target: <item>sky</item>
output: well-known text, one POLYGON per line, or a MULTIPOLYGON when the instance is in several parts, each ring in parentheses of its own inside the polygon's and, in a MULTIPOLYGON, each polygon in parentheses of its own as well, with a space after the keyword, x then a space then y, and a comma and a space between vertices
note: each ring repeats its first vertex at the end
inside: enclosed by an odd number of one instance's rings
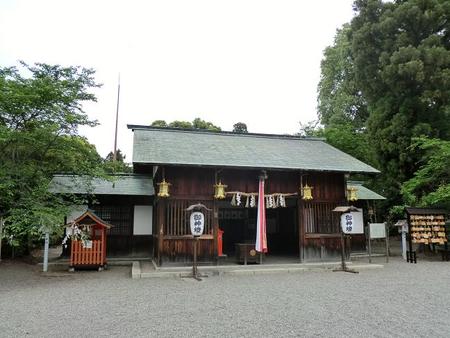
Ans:
POLYGON ((81 128, 79 132, 95 145, 103 157, 113 149, 118 79, 119 72, 121 86, 118 137, 118 146, 126 155, 126 161, 132 161, 132 131, 127 129, 127 124, 149 125, 154 120, 192 120, 197 117, 210 121, 224 130, 232 130, 234 123, 245 122, 250 132, 289 134, 299 132, 300 124, 317 119, 317 86, 320 79, 320 64, 324 49, 332 44, 336 30, 353 17, 352 0, 225 0, 104 1, 88 0, 54 0, 24 1, 0 0, 0 66, 14 66, 20 60, 30 63, 39 62, 64 65, 78 65, 96 70, 96 80, 104 85, 94 91, 99 101, 83 105, 90 118, 98 120, 100 125, 94 128, 81 128))

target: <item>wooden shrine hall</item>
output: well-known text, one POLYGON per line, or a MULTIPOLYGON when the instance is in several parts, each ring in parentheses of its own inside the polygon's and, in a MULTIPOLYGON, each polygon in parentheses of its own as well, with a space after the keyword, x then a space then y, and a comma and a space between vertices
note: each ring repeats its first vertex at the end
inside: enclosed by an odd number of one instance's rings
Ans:
POLYGON ((377 174, 378 170, 329 145, 321 139, 265 134, 218 132, 128 125, 134 131, 133 166, 135 174, 146 175, 152 178, 155 191, 152 222, 153 246, 153 256, 158 265, 173 261, 187 262, 192 260, 192 242, 189 227, 189 214, 185 209, 192 204, 203 203, 209 210, 205 215, 205 230, 199 241, 199 260, 206 262, 214 262, 222 255, 234 256, 237 244, 255 243, 256 229, 256 212, 259 178, 263 175, 265 183, 265 198, 268 252, 268 256, 293 257, 298 261, 334 260, 340 255, 339 218, 332 210, 339 205, 347 205, 349 196, 346 180, 351 173, 377 174))

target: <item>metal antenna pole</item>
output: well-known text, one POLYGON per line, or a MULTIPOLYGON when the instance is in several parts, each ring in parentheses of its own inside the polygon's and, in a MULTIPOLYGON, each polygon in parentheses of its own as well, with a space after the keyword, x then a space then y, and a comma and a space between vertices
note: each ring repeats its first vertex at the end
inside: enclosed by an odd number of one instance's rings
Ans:
POLYGON ((115 162, 117 159, 117 141, 118 123, 119 110, 120 92, 120 74, 119 72, 118 83, 117 101, 116 112, 115 133, 114 144, 113 161, 115 162))

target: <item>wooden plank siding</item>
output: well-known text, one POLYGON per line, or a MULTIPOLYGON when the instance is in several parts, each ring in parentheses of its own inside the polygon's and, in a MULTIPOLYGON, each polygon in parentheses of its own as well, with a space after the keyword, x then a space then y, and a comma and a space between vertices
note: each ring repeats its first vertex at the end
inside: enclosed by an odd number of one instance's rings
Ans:
MULTIPOLYGON (((210 261, 216 259, 217 252, 218 209, 213 197, 216 178, 227 186, 226 191, 257 192, 260 170, 254 169, 210 168, 201 167, 167 166, 163 169, 166 181, 171 183, 170 190, 170 197, 165 199, 156 198, 155 216, 156 238, 155 243, 157 247, 155 251, 157 260, 160 264, 164 261, 190 261, 192 253, 192 242, 190 238, 189 219, 184 209, 191 204, 202 203, 214 211, 206 213, 205 235, 200 239, 199 260, 210 261)), ((338 215, 334 215, 331 211, 335 206, 345 204, 345 178, 343 173, 319 172, 302 173, 295 171, 267 171, 266 194, 279 193, 299 193, 300 181, 313 187, 313 201, 303 201, 298 195, 297 202, 297 224, 292 224, 293 228, 298 226, 299 258, 306 261, 324 260, 339 254, 338 215)), ((162 180, 162 171, 160 167, 154 179, 156 191, 158 188, 157 183, 162 180)))

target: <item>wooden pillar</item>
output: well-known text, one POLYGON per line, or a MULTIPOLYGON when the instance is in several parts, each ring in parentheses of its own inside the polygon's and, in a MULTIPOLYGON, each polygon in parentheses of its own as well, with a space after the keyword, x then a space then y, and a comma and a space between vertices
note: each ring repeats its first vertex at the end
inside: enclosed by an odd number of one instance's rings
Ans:
POLYGON ((166 203, 165 199, 159 199, 157 203, 157 224, 158 238, 157 259, 158 265, 161 266, 162 264, 162 252, 164 236, 164 223, 165 217, 166 203))
MULTIPOLYGON (((219 227, 218 206, 218 202, 214 197, 213 202, 213 255, 214 255, 213 259, 217 264, 218 260, 218 233, 219 227)), ((214 184, 218 184, 218 174, 220 170, 218 172, 217 168, 214 173, 214 184)))
POLYGON ((104 265, 106 262, 106 238, 105 233, 106 231, 104 227, 103 227, 101 231, 101 237, 102 255, 101 265, 104 265))
POLYGON ((213 253, 214 257, 213 258, 216 263, 218 260, 218 236, 219 228, 218 209, 218 204, 216 200, 214 200, 213 203, 213 236, 214 240, 213 245, 213 253))
POLYGON ((299 240, 299 259, 301 263, 304 262, 305 257, 304 256, 305 236, 305 231, 303 219, 302 214, 303 216, 303 205, 301 197, 299 196, 297 200, 297 216, 299 240))

